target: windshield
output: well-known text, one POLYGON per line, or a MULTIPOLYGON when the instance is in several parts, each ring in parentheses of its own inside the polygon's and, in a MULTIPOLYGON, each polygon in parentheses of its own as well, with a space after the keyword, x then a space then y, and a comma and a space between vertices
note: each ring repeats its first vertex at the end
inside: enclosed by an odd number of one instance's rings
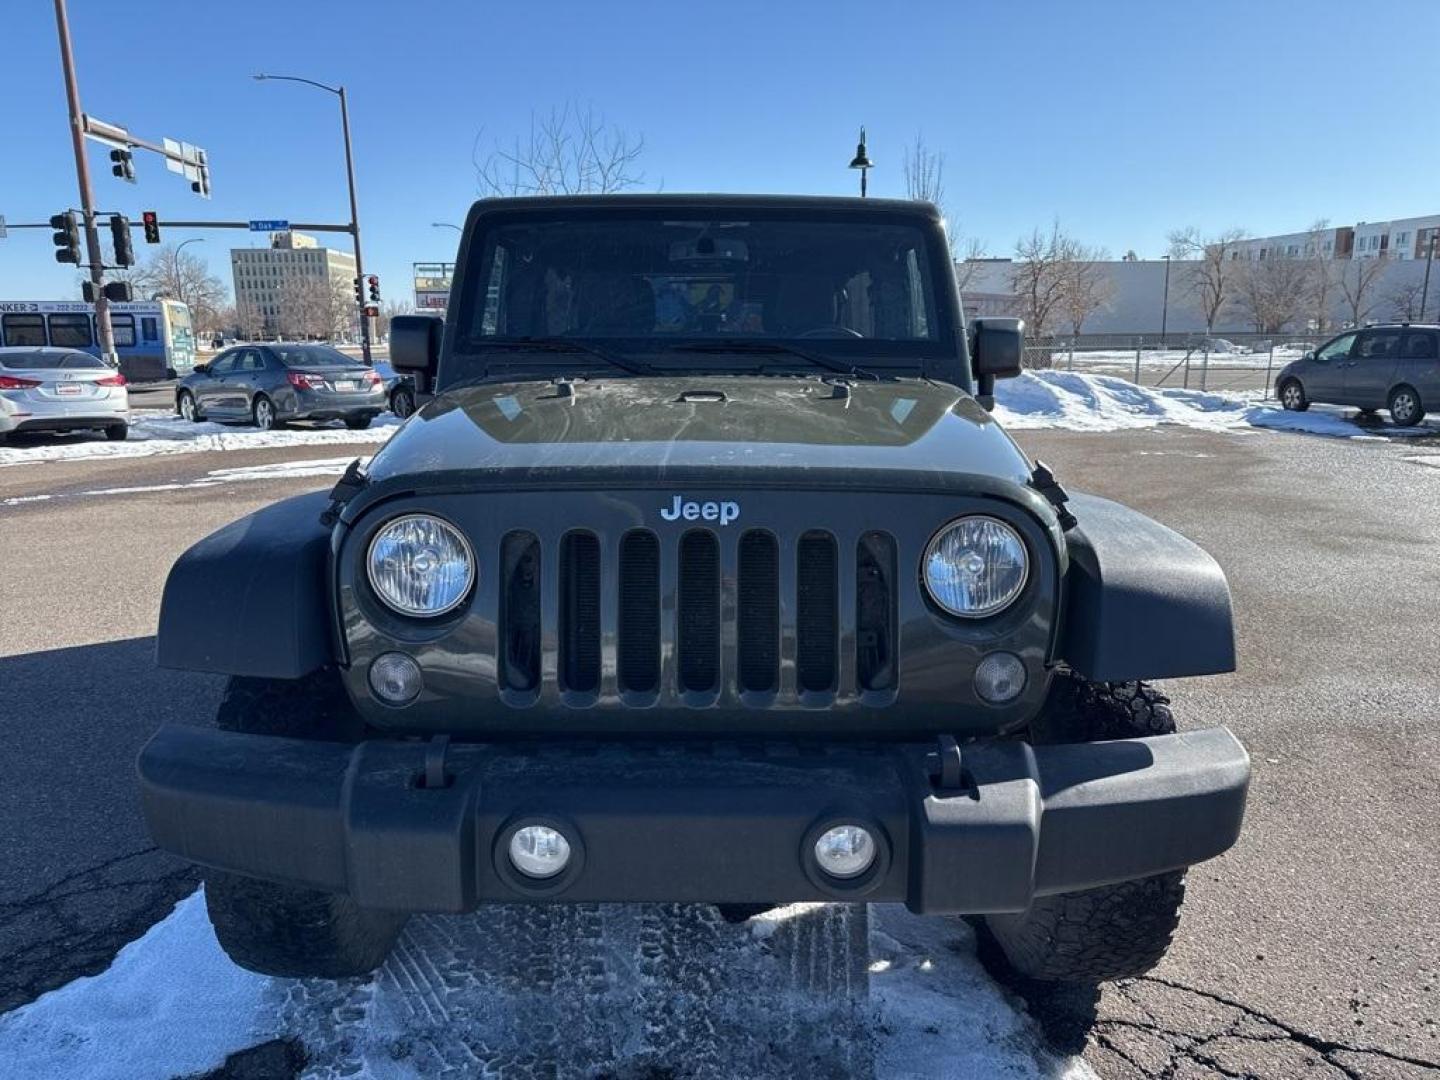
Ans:
POLYGON ((83 352, 37 352, 8 353, 0 352, 0 367, 18 370, 103 369, 108 366, 97 357, 83 352))
POLYGON ((471 256, 457 352, 481 358, 468 373, 449 372, 448 382, 507 365, 576 365, 577 355, 552 346, 568 340, 605 343, 613 352, 644 355, 650 364, 663 368, 807 366, 805 351, 863 364, 918 368, 923 358, 954 353, 937 299, 927 234, 920 223, 877 221, 874 216, 750 216, 687 218, 659 210, 496 224, 486 230, 471 256), (506 342, 546 341, 552 348, 516 355, 506 342), (787 342, 805 347, 803 351, 770 348, 787 342), (703 353, 688 347, 704 342, 703 353))
POLYGON ((361 362, 329 346, 315 345, 276 345, 271 348, 286 367, 355 366, 363 366, 361 362))

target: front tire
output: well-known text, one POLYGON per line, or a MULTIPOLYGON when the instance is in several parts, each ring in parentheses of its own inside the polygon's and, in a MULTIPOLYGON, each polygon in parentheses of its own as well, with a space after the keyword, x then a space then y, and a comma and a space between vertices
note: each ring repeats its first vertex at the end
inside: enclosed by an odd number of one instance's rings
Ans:
POLYGON ((346 416, 344 419, 345 426, 351 430, 362 430, 369 427, 373 419, 372 414, 364 414, 356 416, 346 416))
POLYGON ((391 396, 390 405, 392 413, 402 420, 408 418, 415 410, 414 394, 407 389, 402 388, 396 390, 391 396))
POLYGON ((1388 406, 1392 421, 1396 426, 1407 427, 1419 424, 1425 418, 1425 410, 1418 393, 1414 388, 1402 384, 1391 391, 1388 406))
MULTIPOLYGON (((1012 971, 1033 981, 1093 983, 1137 976, 1149 971, 1163 958, 1177 926, 1185 888, 1185 872, 1181 870, 1078 892, 1036 898, 1023 914, 985 916, 982 929, 997 943, 1012 971)), ((1145 683, 1093 683, 1076 676, 1059 676, 1045 714, 1031 726, 1031 741, 1038 744, 1149 736, 1174 733, 1175 725, 1168 698, 1145 683)))
POLYGON ((177 401, 177 410, 182 417, 188 421, 194 423, 202 422, 203 418, 194 395, 187 391, 179 393, 177 401))
MULTIPOLYGON (((384 962, 408 915, 359 907, 349 896, 279 884, 216 870, 203 872, 207 909, 218 940, 229 957, 239 966, 268 976, 340 978, 365 974, 384 962)), ((295 681, 232 677, 217 713, 217 725, 221 730, 295 738, 356 742, 365 730, 334 671, 328 669, 295 681)))
POLYGON ((1284 410, 1302 412, 1308 410, 1310 404, 1299 381, 1295 379, 1289 379, 1282 384, 1279 391, 1280 402, 1284 410))

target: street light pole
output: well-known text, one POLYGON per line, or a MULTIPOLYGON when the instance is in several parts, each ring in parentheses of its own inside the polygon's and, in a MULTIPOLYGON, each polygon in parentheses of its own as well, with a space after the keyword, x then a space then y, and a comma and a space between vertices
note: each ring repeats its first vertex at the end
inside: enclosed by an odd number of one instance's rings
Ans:
POLYGON ((371 337, 369 319, 365 314, 363 298, 364 274, 360 228, 358 218, 358 205, 353 164, 353 155, 348 114, 348 101, 344 85, 335 87, 302 77, 262 74, 252 76, 258 81, 274 80, 300 82, 334 94, 339 98, 341 115, 351 218, 349 229, 352 236, 356 278, 361 282, 362 299, 358 303, 358 310, 363 360, 368 365, 372 364, 371 337))
POLYGON ((1168 307, 1168 294, 1171 260, 1171 256, 1167 254, 1162 257, 1165 263, 1164 286, 1164 295, 1162 303, 1162 314, 1161 340, 1162 349, 1167 343, 1168 307))
POLYGON ((1419 321, 1423 323, 1425 311, 1428 299, 1428 291, 1432 264, 1435 252, 1437 239, 1440 239, 1440 227, 1432 228, 1430 233, 1426 264, 1419 315, 1419 321))
POLYGON ((174 249, 173 258, 173 281, 179 294, 178 299, 186 304, 187 308, 192 307, 189 299, 184 295, 181 286, 181 269, 180 256, 185 246, 198 242, 206 242, 204 237, 193 237, 183 241, 174 249))
POLYGON ((873 162, 868 158, 865 127, 861 125, 859 139, 855 156, 849 164, 849 168, 860 170, 860 195, 863 199, 867 194, 867 186, 868 170, 873 167, 873 162))
POLYGON ((451 223, 439 222, 433 222, 430 227, 439 228, 448 228, 456 230, 458 232, 464 232, 460 226, 451 223))
POLYGON ((96 325, 102 358, 118 367, 108 301, 103 293, 104 268, 102 252, 95 217, 93 194, 85 150, 83 113, 81 106, 70 35, 65 0, 54 0, 56 19, 67 98, 91 280, 95 294, 94 304, 96 325))

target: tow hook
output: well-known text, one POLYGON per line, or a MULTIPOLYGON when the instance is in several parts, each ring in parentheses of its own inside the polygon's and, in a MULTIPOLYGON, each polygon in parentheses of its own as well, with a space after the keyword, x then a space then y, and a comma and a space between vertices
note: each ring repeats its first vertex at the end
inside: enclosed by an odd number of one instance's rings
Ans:
POLYGON ((937 792, 956 793, 968 790, 972 785, 966 777, 961 749, 956 739, 949 735, 939 735, 937 739, 937 747, 926 755, 927 770, 932 784, 937 792))
POLYGON ((419 787, 426 789, 442 789, 450 786, 452 779, 446 770, 445 761, 450 741, 449 735, 435 735, 427 744, 424 757, 424 770, 419 780, 419 787))

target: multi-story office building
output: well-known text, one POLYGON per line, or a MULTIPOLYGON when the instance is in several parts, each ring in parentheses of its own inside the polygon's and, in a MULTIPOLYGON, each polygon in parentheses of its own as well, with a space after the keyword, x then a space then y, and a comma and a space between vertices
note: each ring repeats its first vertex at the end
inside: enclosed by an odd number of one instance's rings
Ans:
MULTIPOLYGON (((353 291, 356 272, 354 254, 321 246, 313 236, 295 232, 272 233, 270 247, 238 248, 231 251, 233 283, 237 311, 243 320, 255 321, 267 336, 296 333, 296 307, 303 306, 312 313, 318 305, 315 299, 328 286, 335 293, 346 296, 353 291)), ((328 330, 331 335, 344 338, 355 334, 354 318, 344 304, 335 304, 336 324, 328 330)))

